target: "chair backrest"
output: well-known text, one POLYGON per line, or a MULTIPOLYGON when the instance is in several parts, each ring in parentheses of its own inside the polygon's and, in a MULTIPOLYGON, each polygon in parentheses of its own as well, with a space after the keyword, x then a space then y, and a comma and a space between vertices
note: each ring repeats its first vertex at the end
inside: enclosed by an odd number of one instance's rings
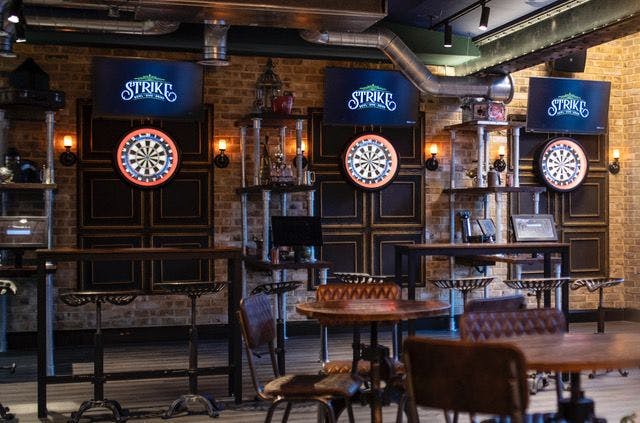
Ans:
POLYGON ((509 296, 494 297, 473 299, 468 302, 465 308, 465 312, 486 312, 509 311, 513 311, 526 308, 525 295, 511 295, 509 296))
POLYGON ((403 348, 407 379, 409 422, 418 422, 416 406, 434 407, 452 411, 475 413, 488 413, 503 416, 511 416, 514 422, 520 421, 528 405, 528 393, 525 360, 520 350, 510 345, 410 337, 405 340, 403 348))
POLYGON ((344 300, 359 299, 400 299, 401 292, 399 286, 392 282, 385 282, 381 283, 366 283, 350 284, 336 283, 317 286, 316 295, 316 301, 322 301, 344 300))
POLYGON ((469 341, 479 341, 525 335, 536 335, 562 333, 566 331, 566 321, 562 311, 555 309, 545 308, 543 309, 529 309, 513 311, 495 312, 467 312, 461 317, 459 326, 461 339, 469 341))
POLYGON ((267 345, 274 377, 280 376, 275 353, 274 341, 276 336, 275 327, 275 323, 269 299, 265 294, 252 295, 242 299, 237 314, 239 320, 245 346, 253 384, 258 396, 264 400, 268 398, 263 393, 263 387, 259 381, 255 367, 254 360, 255 349, 267 345))

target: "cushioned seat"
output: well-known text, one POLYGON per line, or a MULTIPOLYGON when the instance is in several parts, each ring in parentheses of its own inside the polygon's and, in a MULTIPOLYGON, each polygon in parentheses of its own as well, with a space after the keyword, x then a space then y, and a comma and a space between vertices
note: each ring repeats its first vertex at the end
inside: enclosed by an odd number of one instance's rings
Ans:
POLYGON ((271 396, 286 396, 290 397, 305 396, 342 396, 349 397, 354 395, 359 389, 360 383, 355 381, 348 372, 343 374, 319 375, 286 375, 273 380, 267 383, 264 388, 264 394, 271 396))
MULTIPOLYGON (((322 372, 326 374, 343 373, 349 373, 352 369, 352 361, 348 360, 336 360, 323 363, 322 372)), ((366 360, 359 360, 357 364, 357 373, 361 376, 367 378, 370 371, 370 362, 366 360)), ((393 371, 397 374, 405 374, 405 365, 400 361, 396 360, 392 360, 393 371)))

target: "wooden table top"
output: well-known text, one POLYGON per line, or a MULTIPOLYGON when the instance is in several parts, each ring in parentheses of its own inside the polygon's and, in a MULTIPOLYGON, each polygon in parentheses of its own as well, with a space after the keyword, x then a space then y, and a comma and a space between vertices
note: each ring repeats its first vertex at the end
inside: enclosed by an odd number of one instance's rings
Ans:
POLYGON ((296 306, 298 312, 310 318, 315 318, 321 321, 329 321, 334 323, 364 323, 405 320, 441 314, 450 308, 449 304, 440 301, 432 300, 423 301, 415 300, 341 300, 339 301, 326 301, 303 303, 296 306))
POLYGON ((636 367, 640 365, 640 333, 593 333, 589 334, 577 333, 567 333, 555 335, 538 335, 518 337, 503 340, 521 349, 525 357, 528 368, 543 371, 579 372, 585 370, 591 370, 636 367))

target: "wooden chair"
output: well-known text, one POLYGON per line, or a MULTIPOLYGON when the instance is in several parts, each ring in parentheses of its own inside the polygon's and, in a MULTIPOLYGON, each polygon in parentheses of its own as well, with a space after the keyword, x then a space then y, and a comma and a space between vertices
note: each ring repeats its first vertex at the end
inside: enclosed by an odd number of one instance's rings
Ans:
MULTIPOLYGON (((409 423, 419 423, 418 411, 417 406, 433 407, 456 412, 485 413, 510 417, 513 423, 521 423, 529 401, 527 387, 525 360, 520 349, 507 345, 410 337, 403 343, 403 352, 406 369, 406 381, 408 397, 407 411, 409 423)), ((452 422, 449 413, 444 412, 447 423, 452 422)))
POLYGON ((514 311, 527 308, 526 307, 525 295, 510 295, 508 296, 481 298, 469 300, 466 307, 465 312, 486 312, 509 311, 514 311))
POLYGON ((340 412, 342 404, 346 405, 350 423, 354 423, 354 419, 350 399, 359 389, 361 382, 350 374, 312 375, 283 375, 278 368, 274 345, 275 335, 275 321, 268 298, 263 293, 245 298, 241 301, 238 316, 240 323, 253 385, 259 398, 272 403, 268 410, 265 423, 269 423, 272 419, 275 410, 280 403, 287 403, 282 422, 287 422, 293 402, 317 402, 323 411, 327 422, 335 423, 340 412), (255 349, 267 346, 273 372, 275 379, 263 386, 259 381, 254 361, 255 349))
MULTIPOLYGON (((460 338, 465 341, 485 341, 524 335, 537 335, 561 333, 566 331, 566 321, 564 315, 560 310, 547 308, 496 312, 465 312, 460 320, 460 338)), ((539 383, 545 386, 549 383, 543 375, 537 372, 532 375, 531 394, 537 393, 539 383)), ((556 391, 558 399, 562 398, 562 385, 559 374, 556 374, 556 391)))
MULTIPOLYGON (((346 284, 340 283, 320 285, 316 291, 316 301, 322 301, 350 300, 359 299, 400 299, 401 295, 400 287, 396 284, 392 282, 375 282, 373 283, 368 283, 346 284)), ((322 371, 327 374, 338 373, 347 373, 352 370, 353 360, 339 360, 329 361, 327 334, 326 327, 321 325, 322 341, 321 351, 323 367, 322 371)), ((398 344, 397 323, 394 323, 392 329, 392 355, 394 371, 403 372, 402 364, 398 359, 398 344)), ((359 360, 357 366, 358 374, 366 378, 369 372, 369 361, 363 360, 359 360)), ((354 344, 360 345, 360 333, 359 329, 356 325, 354 328, 354 344)))

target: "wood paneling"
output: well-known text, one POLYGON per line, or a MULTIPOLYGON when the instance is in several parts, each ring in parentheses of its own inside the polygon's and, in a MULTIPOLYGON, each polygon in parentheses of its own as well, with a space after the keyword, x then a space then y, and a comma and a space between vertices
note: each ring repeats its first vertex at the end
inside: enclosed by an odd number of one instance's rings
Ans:
MULTIPOLYGON (((153 263, 153 284, 165 282, 206 281, 210 281, 209 262, 206 260, 162 260, 153 263)), ((199 235, 186 234, 154 235, 152 238, 152 247, 183 248, 201 248, 209 246, 209 237, 207 234, 199 235)))
POLYGON ((569 229, 565 229, 562 234, 562 241, 570 243, 570 252, 571 264, 570 269, 572 277, 580 277, 608 275, 608 260, 607 231, 605 227, 600 230, 576 229, 573 228, 569 229))
POLYGON ((334 172, 330 173, 324 173, 316 172, 317 197, 315 214, 323 218, 322 222, 324 226, 337 225, 351 225, 364 226, 364 217, 363 213, 364 205, 364 192, 356 189, 353 185, 345 182, 342 174, 334 172))
POLYGON ((205 228, 210 226, 210 215, 209 210, 211 201, 209 195, 211 183, 210 170, 194 170, 182 169, 169 183, 150 193, 153 210, 152 227, 168 226, 205 228))
MULTIPOLYGON (((139 261, 125 261, 119 260, 115 261, 82 262, 79 267, 81 276, 80 281, 80 289, 85 290, 140 290, 145 288, 143 285, 143 269, 139 261)), ((138 248, 143 246, 143 237, 140 235, 118 236, 107 233, 103 235, 85 236, 81 236, 80 241, 81 248, 138 248)))
MULTIPOLYGON (((323 237, 323 245, 320 249, 319 256, 322 260, 328 261, 333 264, 331 270, 333 272, 365 272, 365 266, 364 257, 362 253, 364 249, 365 237, 363 233, 349 233, 346 231, 325 230, 323 237)), ((330 274, 329 280, 333 280, 330 274)))
POLYGON ((424 220, 423 201, 423 176, 420 174, 412 174, 410 175, 400 175, 395 179, 393 183, 381 190, 373 193, 372 198, 372 208, 371 213, 373 225, 412 225, 416 227, 422 227, 424 220))
POLYGON ((562 224, 564 226, 599 225, 606 225, 608 221, 608 174, 603 172, 599 173, 592 171, 581 186, 574 190, 562 196, 562 206, 561 210, 562 224))
MULTIPOLYGON (((385 232, 374 232, 372 235, 372 247, 371 256, 373 260, 372 266, 374 274, 391 275, 395 275, 395 244, 418 244, 422 242, 422 235, 419 233, 395 232, 391 233, 385 232)), ((406 257, 404 257, 402 268, 402 281, 395 281, 398 283, 407 284, 407 266, 406 257)), ((423 286, 422 278, 418 278, 417 286, 423 286)))

